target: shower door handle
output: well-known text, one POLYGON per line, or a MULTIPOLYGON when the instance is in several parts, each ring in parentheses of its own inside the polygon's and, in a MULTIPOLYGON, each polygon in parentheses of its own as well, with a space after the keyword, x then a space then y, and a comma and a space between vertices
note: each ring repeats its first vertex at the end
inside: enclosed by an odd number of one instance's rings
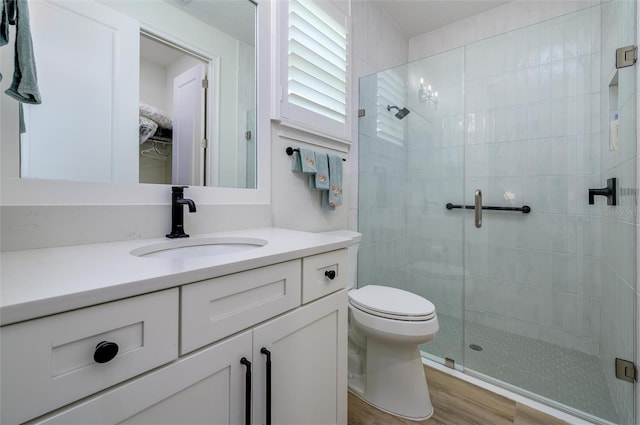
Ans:
POLYGON ((481 190, 477 189, 475 192, 475 203, 474 207, 475 223, 475 227, 477 228, 481 228, 482 226, 482 194, 481 190))

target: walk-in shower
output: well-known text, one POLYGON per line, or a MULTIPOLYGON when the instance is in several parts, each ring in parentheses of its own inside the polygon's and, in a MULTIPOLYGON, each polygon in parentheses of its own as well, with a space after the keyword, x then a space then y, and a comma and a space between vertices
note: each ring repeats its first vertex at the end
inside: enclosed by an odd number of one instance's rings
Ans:
POLYGON ((420 294, 436 304, 441 328, 434 340, 422 346, 424 356, 597 423, 634 423, 633 384, 616 378, 616 358, 635 359, 636 159, 636 66, 615 69, 616 48, 635 44, 635 1, 612 0, 359 79, 359 107, 367 112, 359 121, 359 229, 363 236, 359 258, 358 285, 376 284, 394 286, 420 294), (617 205, 607 205, 607 197, 599 196, 589 205, 589 189, 606 187, 609 178, 617 178, 617 205), (476 189, 482 193, 483 209, 481 227, 476 226, 474 210, 476 189), (388 112, 387 105, 405 105, 412 113, 400 121, 388 112))

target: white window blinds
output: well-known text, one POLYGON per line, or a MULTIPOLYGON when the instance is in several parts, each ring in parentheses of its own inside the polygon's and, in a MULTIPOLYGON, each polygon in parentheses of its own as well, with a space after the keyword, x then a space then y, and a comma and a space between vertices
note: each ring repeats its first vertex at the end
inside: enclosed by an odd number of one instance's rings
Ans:
POLYGON ((326 11, 317 4, 309 0, 290 0, 288 4, 287 77, 287 100, 289 104, 297 106, 344 125, 346 121, 347 77, 347 32, 345 22, 341 22, 326 11))
POLYGON ((395 117, 396 110, 387 111, 387 106, 397 106, 402 108, 405 103, 406 83, 400 74, 394 70, 390 70, 378 73, 377 80, 377 116, 376 129, 377 137, 398 145, 403 145, 405 137, 405 122, 395 117))

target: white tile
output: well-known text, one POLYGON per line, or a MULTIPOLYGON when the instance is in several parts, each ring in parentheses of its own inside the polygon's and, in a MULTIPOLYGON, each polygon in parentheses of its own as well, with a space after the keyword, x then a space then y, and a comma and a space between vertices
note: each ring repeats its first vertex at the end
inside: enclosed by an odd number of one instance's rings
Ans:
POLYGON ((564 59, 564 41, 563 22, 552 22, 550 31, 551 37, 551 60, 555 62, 564 59))
POLYGON ((564 63, 561 59, 560 61, 556 61, 551 63, 551 95, 553 99, 560 99, 565 97, 566 93, 565 83, 564 78, 564 63))
POLYGON ((537 67, 540 62, 540 31, 541 29, 537 26, 533 26, 528 28, 526 32, 527 60, 527 67, 537 67))
MULTIPOLYGON (((578 114, 578 107, 582 108, 584 105, 578 105, 578 99, 575 97, 567 97, 565 104, 565 120, 564 135, 574 135, 578 134, 578 128, 577 124, 578 114)), ((580 133, 582 134, 582 129, 580 129, 580 133)))
POLYGON ((575 17, 566 20, 563 25, 564 35, 564 59, 577 57, 578 50, 577 33, 577 21, 575 17))
POLYGON ((569 57, 564 59, 564 79, 565 95, 569 97, 577 95, 577 58, 573 57, 569 57))
POLYGON ((528 73, 526 68, 522 68, 517 71, 516 78, 516 104, 520 105, 529 102, 528 94, 529 95, 528 87, 529 89, 528 73))
MULTIPOLYGON (((579 13, 576 20, 577 28, 576 36, 577 48, 577 54, 580 55, 590 54, 592 51, 592 22, 591 18, 592 14, 590 10, 579 13)), ((594 32, 593 36, 598 36, 598 34, 594 32)))

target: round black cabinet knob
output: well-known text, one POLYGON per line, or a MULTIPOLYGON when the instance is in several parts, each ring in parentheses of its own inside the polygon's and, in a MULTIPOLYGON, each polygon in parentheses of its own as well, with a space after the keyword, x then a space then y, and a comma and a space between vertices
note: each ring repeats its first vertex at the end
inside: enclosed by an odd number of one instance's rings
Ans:
POLYGON ((94 361, 98 363, 105 363, 110 361, 115 358, 118 352, 118 346, 115 342, 101 341, 96 347, 94 355, 94 361))
POLYGON ((336 276, 336 272, 333 270, 329 270, 325 271, 325 276, 331 280, 333 280, 336 276))

